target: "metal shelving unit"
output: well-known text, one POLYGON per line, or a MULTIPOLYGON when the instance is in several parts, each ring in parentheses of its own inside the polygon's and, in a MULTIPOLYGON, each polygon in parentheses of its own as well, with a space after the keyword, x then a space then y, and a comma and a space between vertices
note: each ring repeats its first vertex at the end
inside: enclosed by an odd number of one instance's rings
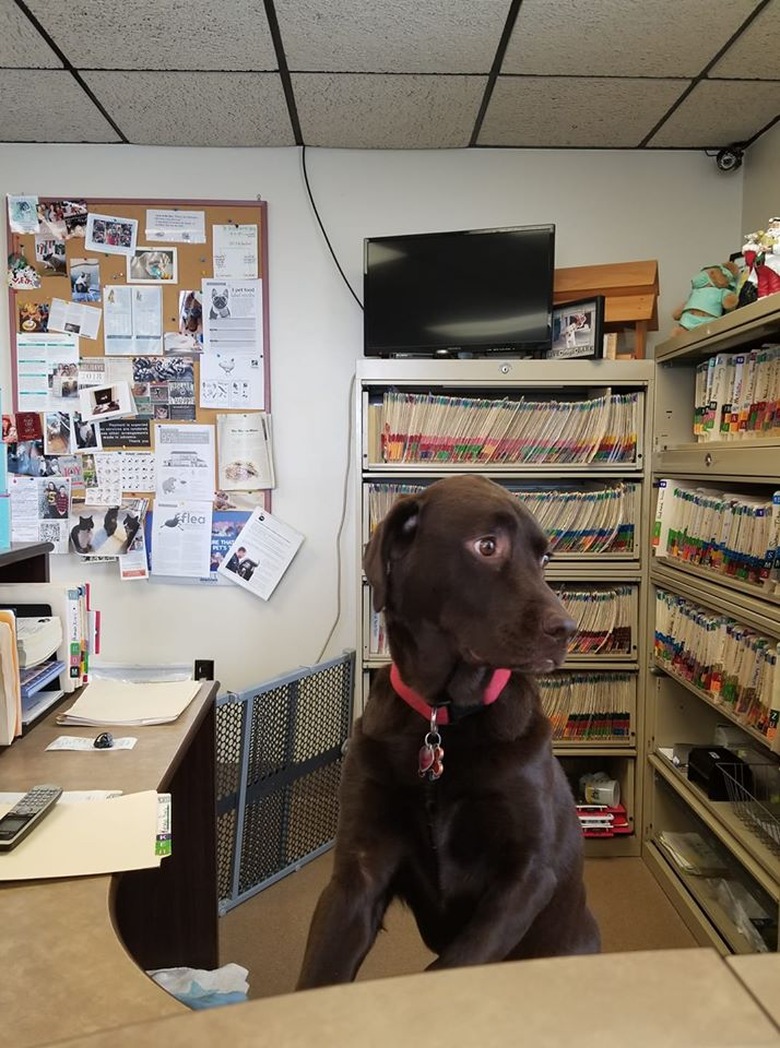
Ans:
MULTIPOLYGON (((637 484, 635 543, 630 551, 575 555, 557 554, 547 575, 552 587, 625 584, 635 588, 632 610, 630 654, 573 655, 561 672, 631 673, 636 676, 630 736, 622 739, 555 740, 554 749, 566 767, 603 762, 620 781, 622 798, 637 830, 628 836, 586 841, 586 852, 591 855, 639 855, 643 769, 639 765, 644 729, 644 691, 648 653, 644 595, 649 581, 646 525, 650 512, 649 456, 655 367, 651 361, 548 361, 514 360, 496 358, 460 360, 367 359, 358 363, 355 406, 356 502, 360 516, 357 557, 360 563, 370 532, 368 490, 371 483, 425 484, 451 473, 479 472, 506 486, 533 484, 628 482, 637 484), (383 462, 376 427, 369 405, 388 391, 427 393, 443 396, 512 399, 589 399, 607 392, 637 392, 643 396, 635 462, 626 463, 499 463, 383 462)), ((362 572, 358 570, 357 706, 360 710, 368 693, 371 674, 390 657, 371 643, 372 623, 369 588, 362 572)))
MULTIPOLYGON (((646 762, 642 856, 699 942, 727 953, 756 952, 756 936, 745 932, 713 893, 713 879, 685 875, 657 842, 662 832, 697 832, 723 857, 728 879, 738 882, 768 912, 769 924, 763 924, 764 949, 777 950, 777 927, 780 916, 780 854, 740 818, 731 801, 714 801, 668 758, 673 744, 713 745, 716 725, 725 723, 770 766, 775 762, 779 739, 772 743, 720 698, 703 691, 661 661, 651 657, 647 686, 646 762)), ((765 438, 695 442, 692 434, 695 366, 719 352, 739 352, 780 340, 780 296, 771 296, 660 344, 655 350, 657 407, 651 474, 654 486, 661 478, 692 482, 702 486, 770 497, 780 486, 780 440, 765 438)), ((660 589, 689 601, 708 612, 728 616, 774 642, 780 641, 780 597, 757 586, 669 556, 651 559, 648 594, 651 639, 655 591, 660 589)))

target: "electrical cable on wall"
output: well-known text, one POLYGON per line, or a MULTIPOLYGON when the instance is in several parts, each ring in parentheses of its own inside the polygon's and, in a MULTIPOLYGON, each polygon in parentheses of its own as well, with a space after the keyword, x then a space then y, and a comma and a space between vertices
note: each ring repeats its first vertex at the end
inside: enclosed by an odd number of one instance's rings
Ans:
MULTIPOLYGON (((350 472, 350 451, 352 444, 353 424, 352 402, 355 380, 354 373, 350 385, 348 399, 348 461, 343 480, 342 497, 342 511, 336 538, 337 578, 337 604, 335 618, 316 661, 321 662, 341 618, 342 580, 341 540, 346 519, 347 501, 347 488, 350 472)), ((318 224, 335 264, 345 284, 362 311, 363 306, 348 280, 338 260, 322 221, 311 191, 306 164, 306 147, 304 144, 301 148, 301 167, 307 194, 318 224)))
POLYGON ((322 221, 315 203, 309 182, 306 161, 306 145, 301 146, 301 162, 304 181, 308 197, 323 236, 336 266, 344 282, 360 308, 363 309, 363 305, 352 287, 343 270, 336 255, 322 221))
POLYGON ((355 381, 354 373, 350 383, 348 398, 348 464, 344 474, 342 493, 342 512, 336 539, 337 575, 337 605, 335 618, 315 663, 321 662, 341 617, 342 562, 341 551, 341 539, 346 519, 347 499, 347 488, 350 472, 349 462, 352 460, 349 454, 352 444, 353 427, 352 423, 353 417, 352 407, 355 381))

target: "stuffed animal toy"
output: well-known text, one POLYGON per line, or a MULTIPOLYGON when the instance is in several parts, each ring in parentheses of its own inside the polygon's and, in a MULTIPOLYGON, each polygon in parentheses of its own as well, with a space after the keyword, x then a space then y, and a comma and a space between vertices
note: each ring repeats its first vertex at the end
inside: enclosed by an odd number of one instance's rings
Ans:
POLYGON ((739 270, 736 264, 731 261, 726 263, 704 267, 691 281, 691 292, 686 302, 673 312, 672 316, 678 323, 673 330, 673 334, 680 334, 736 308, 738 301, 736 285, 739 270))
POLYGON ((770 219, 766 230, 759 230, 746 236, 742 251, 748 271, 747 282, 755 288, 755 298, 761 298, 780 291, 780 217, 774 217, 770 219))

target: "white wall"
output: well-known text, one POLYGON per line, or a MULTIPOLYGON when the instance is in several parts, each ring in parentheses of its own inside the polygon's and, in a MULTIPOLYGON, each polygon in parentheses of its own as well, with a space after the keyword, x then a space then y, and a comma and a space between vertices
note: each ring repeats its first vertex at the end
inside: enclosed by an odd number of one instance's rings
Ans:
POLYGON ((742 221, 742 234, 766 228, 769 219, 780 214, 780 121, 774 127, 760 138, 745 154, 744 169, 744 185, 742 221))
MULTIPOLYGON (((272 511, 306 535, 306 542, 270 602, 264 603, 239 589, 118 582, 112 565, 95 565, 91 573, 96 605, 104 611, 104 660, 109 661, 184 661, 212 657, 224 688, 239 689, 317 660, 336 616, 338 590, 336 537, 342 510, 342 485, 351 457, 348 445, 349 389, 355 361, 361 352, 362 316, 330 258, 306 197, 299 150, 222 150, 96 146, 0 145, 0 192, 56 196, 251 199, 258 195, 268 202, 271 382, 278 483, 272 511)), ((308 150, 307 165, 313 195, 341 265, 361 299, 363 237, 401 232, 554 222, 557 227, 557 266, 658 258, 661 286, 659 337, 669 334, 671 308, 686 297, 691 275, 706 262, 724 259, 740 245, 742 222, 742 171, 724 176, 703 153, 475 150, 426 152, 308 150)), ((343 533, 342 618, 325 654, 331 656, 355 644, 354 510, 350 484, 347 525, 343 533)), ((7 306, 0 295, 0 385, 10 389, 7 306)), ((53 557, 54 578, 81 573, 74 557, 53 557)))

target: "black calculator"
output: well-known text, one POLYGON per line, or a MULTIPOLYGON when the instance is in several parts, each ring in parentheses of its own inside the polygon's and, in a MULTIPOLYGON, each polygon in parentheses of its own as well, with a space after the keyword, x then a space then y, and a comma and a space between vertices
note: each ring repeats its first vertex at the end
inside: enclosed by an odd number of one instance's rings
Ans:
POLYGON ((31 788, 7 813, 0 818, 0 852, 11 850, 32 831, 35 826, 50 812, 63 792, 61 787, 49 784, 42 784, 31 788))

